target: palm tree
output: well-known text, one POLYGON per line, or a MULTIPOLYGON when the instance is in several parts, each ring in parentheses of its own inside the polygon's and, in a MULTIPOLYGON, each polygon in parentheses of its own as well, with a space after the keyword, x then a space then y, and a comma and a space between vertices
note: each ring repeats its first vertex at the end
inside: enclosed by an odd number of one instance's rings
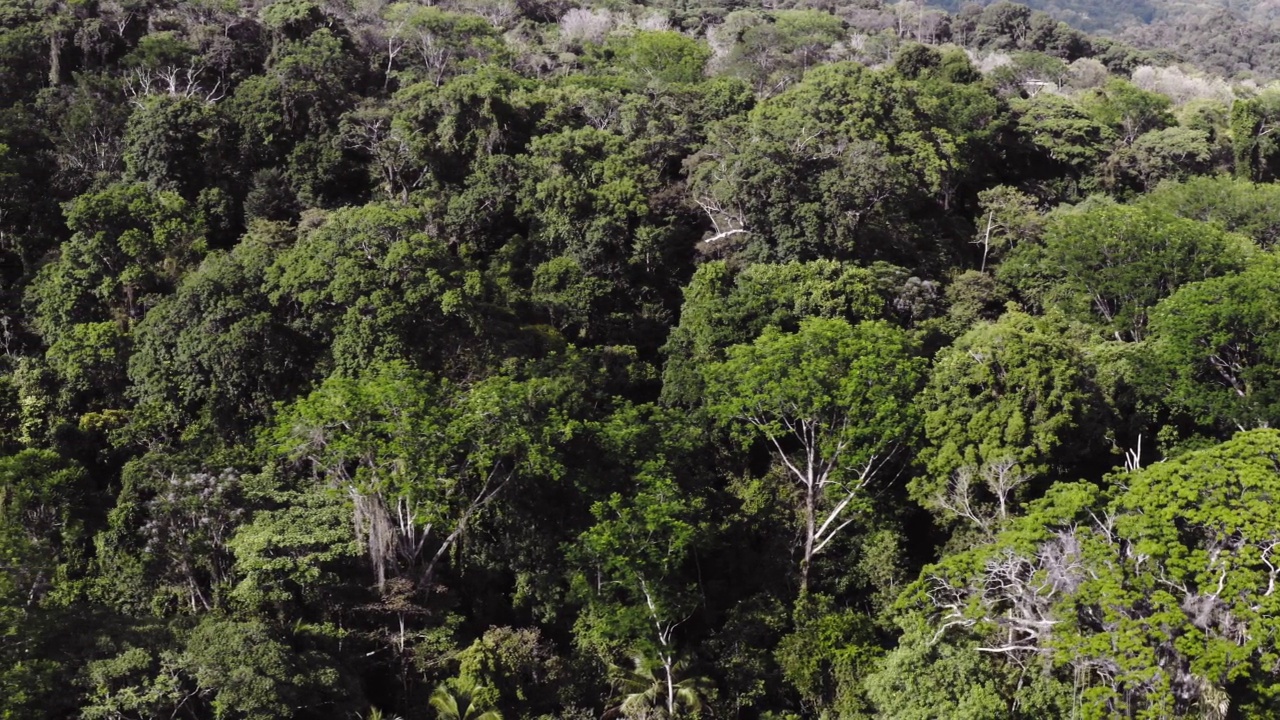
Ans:
POLYGON ((681 659, 669 665, 636 654, 629 659, 631 667, 611 666, 616 703, 606 714, 606 718, 621 716, 632 719, 664 718, 669 720, 694 714, 702 708, 704 700, 711 690, 711 681, 705 677, 690 675, 687 663, 681 659))
POLYGON ((464 677, 449 680, 436 687, 430 698, 430 703, 436 710, 440 720, 502 720, 500 712, 492 708, 485 708, 483 701, 476 697, 489 688, 478 684, 473 678, 464 677))

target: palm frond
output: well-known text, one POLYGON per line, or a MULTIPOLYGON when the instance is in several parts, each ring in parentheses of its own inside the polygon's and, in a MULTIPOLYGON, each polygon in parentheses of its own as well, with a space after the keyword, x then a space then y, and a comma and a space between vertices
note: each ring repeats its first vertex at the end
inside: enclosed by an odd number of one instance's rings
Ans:
POLYGON ((501 720, 501 713, 496 709, 480 707, 475 696, 487 688, 477 683, 473 678, 464 677, 451 679, 437 686, 430 697, 429 702, 436 709, 439 720, 501 720))
MULTIPOLYGON (((611 664, 609 671, 615 695, 613 706, 605 714, 606 719, 621 716, 632 718, 667 716, 666 705, 668 689, 662 664, 650 658, 637 654, 630 657, 627 666, 611 664)), ((689 675, 689 664, 682 658, 672 666, 674 696, 676 708, 675 716, 699 712, 712 687, 708 678, 689 675)))

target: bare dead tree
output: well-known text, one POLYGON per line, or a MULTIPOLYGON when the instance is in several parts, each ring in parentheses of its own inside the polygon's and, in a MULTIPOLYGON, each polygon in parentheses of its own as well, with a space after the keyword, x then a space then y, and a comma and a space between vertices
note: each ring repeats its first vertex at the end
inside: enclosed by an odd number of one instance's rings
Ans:
POLYGON ((972 523, 984 533, 990 533, 996 519, 989 510, 983 507, 975 497, 975 473, 972 467, 965 467, 956 471, 946 486, 934 500, 935 504, 944 511, 972 523))
POLYGON ((844 414, 834 422, 839 427, 827 427, 827 419, 812 417, 780 417, 782 432, 773 430, 774 415, 766 407, 757 407, 743 414, 739 419, 762 430, 786 471, 800 489, 804 522, 801 540, 801 588, 806 590, 813 558, 820 553, 846 528, 857 519, 850 511, 855 500, 863 497, 869 484, 883 476, 903 446, 893 441, 886 442, 865 457, 857 467, 849 467, 848 456, 855 451, 848 439, 848 429, 861 419, 844 414), (800 449, 793 454, 782 444, 793 440, 799 443, 800 449), (826 433, 840 439, 829 447, 824 447, 826 433))
POLYGON ((1062 598, 1076 590, 1086 575, 1077 530, 1058 531, 1033 557, 1007 550, 986 562, 980 575, 970 584, 959 585, 939 575, 932 576, 927 595, 941 615, 935 640, 948 630, 955 627, 971 628, 981 623, 999 628, 997 638, 977 648, 982 652, 1012 656, 1048 653, 1051 649, 1044 643, 1060 620, 1054 616, 1055 606, 1062 598))
POLYGON ((1016 502, 1016 490, 1030 480, 1030 476, 1022 472, 1018 463, 1013 458, 1001 458, 978 466, 965 466, 956 471, 946 487, 935 500, 936 504, 945 511, 971 522, 987 534, 1011 516, 1016 502), (994 507, 983 503, 976 495, 980 488, 985 489, 994 502, 994 507))
POLYGON ((181 98, 195 98, 207 103, 215 103, 225 97, 225 90, 220 79, 215 81, 212 87, 207 88, 201 85, 200 78, 206 68, 198 63, 184 67, 168 66, 157 68, 135 68, 124 83, 124 91, 134 105, 141 105, 146 97, 156 95, 165 95, 181 98))
POLYGON ((737 208, 723 204, 719 199, 707 196, 701 196, 694 200, 709 218, 713 228, 713 234, 702 242, 711 243, 739 234, 748 232, 745 226, 745 214, 737 208))
POLYGON ((411 192, 423 186, 430 174, 430 168, 417 161, 412 130, 396 123, 391 113, 377 108, 363 108, 345 115, 342 120, 342 137, 347 147, 363 151, 370 157, 380 173, 384 192, 388 195, 406 202, 411 192))

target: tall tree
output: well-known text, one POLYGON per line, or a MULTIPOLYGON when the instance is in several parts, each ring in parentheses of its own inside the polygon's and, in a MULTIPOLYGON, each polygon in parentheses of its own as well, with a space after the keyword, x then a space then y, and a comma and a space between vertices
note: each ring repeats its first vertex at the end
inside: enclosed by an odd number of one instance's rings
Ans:
POLYGON ((1280 367, 1280 356, 1276 356, 1276 343, 1280 338, 1280 305, 1276 304, 1280 286, 1280 264, 1270 255, 1261 258, 1242 272, 1187 285, 1157 305, 1152 314, 1147 381, 1151 396, 1191 414, 1196 421, 1225 436, 1238 429, 1270 426, 1280 420, 1280 389, 1273 379, 1280 367))
POLYGON ((909 400, 916 390, 923 366, 906 334, 882 322, 864 322, 854 326, 843 320, 808 319, 792 334, 769 328, 752 343, 729 348, 726 360, 706 367, 707 396, 712 411, 743 440, 764 439, 800 492, 801 540, 800 579, 802 591, 808 588, 813 558, 857 518, 869 486, 887 480, 886 474, 896 469, 915 429, 916 417, 909 400))
POLYGON ((629 687, 648 671, 656 681, 631 690, 635 696, 621 703, 629 716, 644 703, 665 709, 667 717, 676 717, 678 708, 688 710, 700 701, 687 673, 687 643, 680 643, 679 630, 696 612, 698 600, 689 572, 697 549, 709 535, 705 503, 696 488, 680 487, 667 455, 680 427, 673 413, 647 408, 622 408, 599 427, 602 438, 613 453, 635 457, 629 464, 632 475, 626 494, 618 492, 591 507, 596 523, 580 536, 580 561, 585 567, 579 582, 592 586, 590 615, 583 624, 592 627, 588 639, 606 655, 624 653, 632 657, 636 666, 614 678, 629 687), (658 447, 633 447, 641 442, 656 443, 658 447), (654 433, 645 426, 660 428, 654 433))
POLYGON ((540 424, 540 409, 534 389, 508 377, 498 376, 463 389, 423 376, 399 362, 375 366, 355 377, 336 375, 283 413, 272 435, 281 457, 295 462, 318 481, 347 495, 379 588, 392 578, 400 577, 427 588, 465 533, 508 488, 526 477, 559 472, 540 424))
POLYGON ((1101 201, 1084 203, 1078 208, 1059 211, 1047 223, 1042 243, 1022 243, 999 269, 999 275, 1045 306, 1058 306, 1072 317, 1097 323, 1118 340, 1140 340, 1146 335, 1148 310, 1184 284, 1237 270, 1256 249, 1247 238, 1222 231, 1221 227, 1173 216, 1152 208, 1120 205, 1101 201))
MULTIPOLYGON (((1026 489, 1018 486, 1035 476, 1043 479, 1070 473, 1081 459, 1092 457, 1105 445, 1106 409, 1092 375, 1091 363, 1062 319, 1038 319, 1019 311, 1009 311, 995 322, 976 325, 937 356, 927 384, 917 401, 924 419, 924 433, 929 442, 919 453, 926 472, 910 481, 914 498, 923 505, 959 512, 951 493, 956 490, 977 491, 989 480, 996 483, 989 498, 1004 516, 1026 489)), ((972 507, 964 506, 966 516, 971 515, 972 507)))

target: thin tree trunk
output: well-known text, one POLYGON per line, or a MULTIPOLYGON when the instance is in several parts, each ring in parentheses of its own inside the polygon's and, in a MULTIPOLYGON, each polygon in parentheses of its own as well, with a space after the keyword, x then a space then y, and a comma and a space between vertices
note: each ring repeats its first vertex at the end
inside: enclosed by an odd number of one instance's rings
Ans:
POLYGON ((816 489, 811 475, 806 488, 806 498, 805 515, 806 531, 804 551, 801 567, 801 594, 807 594, 811 561, 814 551, 814 545, 816 530, 816 489))
POLYGON ((56 87, 61 84, 61 52, 64 42, 61 32, 56 30, 50 34, 50 49, 49 60, 50 64, 49 79, 50 86, 56 87))
POLYGON ((667 700, 668 718, 674 718, 674 714, 675 702, 672 661, 670 654, 664 655, 664 668, 666 676, 667 692, 667 700))
POLYGON ((983 253, 981 267, 981 272, 985 272, 990 246, 994 215, 994 211, 989 213, 987 226, 983 243, 983 253))

